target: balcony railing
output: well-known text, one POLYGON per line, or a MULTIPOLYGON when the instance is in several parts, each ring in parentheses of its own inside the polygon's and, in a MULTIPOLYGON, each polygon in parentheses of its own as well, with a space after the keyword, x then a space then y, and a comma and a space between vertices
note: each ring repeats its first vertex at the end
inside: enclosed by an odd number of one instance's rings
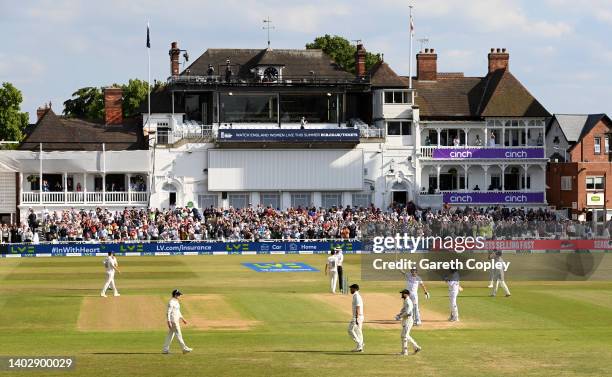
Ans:
MULTIPOLYGON (((544 190, 539 191, 533 190, 527 191, 523 190, 519 191, 513 191, 509 190, 503 191, 456 191, 443 191, 433 194, 420 193, 420 197, 427 201, 437 202, 441 199, 443 203, 459 205, 464 205, 469 204, 474 205, 497 204, 512 205, 535 204, 545 204, 545 195, 544 190), (424 199, 429 197, 432 199, 424 199)), ((420 198, 417 202, 421 203, 420 198)))
POLYGON ((460 146, 456 147, 452 146, 423 146, 420 148, 421 158, 454 160, 475 159, 518 159, 545 158, 544 146, 517 146, 507 147, 501 146, 460 146))
POLYGON ((22 192, 21 204, 30 204, 34 205, 39 204, 66 204, 70 205, 75 204, 147 204, 149 193, 147 192, 131 191, 133 192, 41 192, 22 192))
POLYGON ((266 78, 255 75, 238 77, 234 76, 227 80, 225 76, 219 75, 182 75, 169 77, 167 81, 169 85, 192 86, 202 86, 213 85, 215 86, 220 84, 236 86, 257 85, 282 86, 291 85, 326 85, 349 84, 367 84, 371 81, 369 76, 358 77, 354 76, 327 76, 312 74, 311 75, 293 76, 282 75, 280 78, 266 78))

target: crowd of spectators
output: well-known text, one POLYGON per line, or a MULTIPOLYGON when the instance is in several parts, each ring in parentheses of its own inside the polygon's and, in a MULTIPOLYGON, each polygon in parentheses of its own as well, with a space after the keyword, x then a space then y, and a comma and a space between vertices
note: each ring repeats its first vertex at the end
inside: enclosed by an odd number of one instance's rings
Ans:
POLYGON ((299 207, 281 211, 269 207, 259 206, 237 209, 206 208, 202 211, 195 208, 177 208, 165 210, 128 208, 115 212, 100 208, 87 210, 47 211, 37 214, 30 210, 26 221, 18 225, 0 225, 0 239, 2 243, 76 241, 89 242, 177 241, 204 240, 237 241, 284 240, 346 239, 368 239, 378 236, 385 236, 406 233, 413 236, 480 236, 497 239, 526 238, 534 239, 547 238, 609 238, 612 230, 612 220, 595 231, 589 222, 560 219, 555 212, 539 209, 513 209, 502 207, 474 209, 469 208, 463 209, 448 207, 438 211, 422 210, 411 204, 405 207, 383 210, 373 207, 320 209, 299 207))

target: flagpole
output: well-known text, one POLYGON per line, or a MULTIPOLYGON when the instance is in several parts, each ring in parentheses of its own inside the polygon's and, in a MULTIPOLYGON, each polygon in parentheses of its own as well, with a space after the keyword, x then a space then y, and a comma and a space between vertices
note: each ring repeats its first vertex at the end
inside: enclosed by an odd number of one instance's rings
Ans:
POLYGON ((147 128, 147 132, 150 132, 150 127, 151 105, 151 84, 150 86, 151 78, 150 53, 149 34, 149 22, 147 22, 147 39, 148 47, 147 45, 148 65, 148 82, 147 80, 148 86, 148 109, 147 128))
POLYGON ((413 36, 414 32, 413 27, 413 22, 412 13, 413 5, 409 6, 410 10, 409 27, 410 36, 409 57, 409 89, 413 89, 412 79, 413 65, 412 60, 413 62, 413 36))

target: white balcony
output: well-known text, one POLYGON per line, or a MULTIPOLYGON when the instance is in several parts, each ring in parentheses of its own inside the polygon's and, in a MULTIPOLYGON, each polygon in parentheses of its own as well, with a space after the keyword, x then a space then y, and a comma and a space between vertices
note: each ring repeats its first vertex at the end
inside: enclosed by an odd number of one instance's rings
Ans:
POLYGON ((141 205, 147 205, 149 193, 147 192, 131 191, 133 192, 41 192, 22 192, 22 197, 21 204, 28 205, 69 205, 108 204, 141 205))

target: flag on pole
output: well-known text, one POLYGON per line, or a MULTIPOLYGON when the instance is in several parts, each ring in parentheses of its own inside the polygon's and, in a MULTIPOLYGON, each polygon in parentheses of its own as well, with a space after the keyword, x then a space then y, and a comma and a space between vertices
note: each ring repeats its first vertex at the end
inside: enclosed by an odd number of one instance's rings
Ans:
POLYGON ((415 28, 414 27, 414 21, 412 15, 410 17, 410 30, 411 36, 414 36, 414 32, 415 28))
POLYGON ((150 38, 149 25, 147 22, 147 32, 146 43, 146 47, 149 48, 151 47, 150 42, 150 38))

